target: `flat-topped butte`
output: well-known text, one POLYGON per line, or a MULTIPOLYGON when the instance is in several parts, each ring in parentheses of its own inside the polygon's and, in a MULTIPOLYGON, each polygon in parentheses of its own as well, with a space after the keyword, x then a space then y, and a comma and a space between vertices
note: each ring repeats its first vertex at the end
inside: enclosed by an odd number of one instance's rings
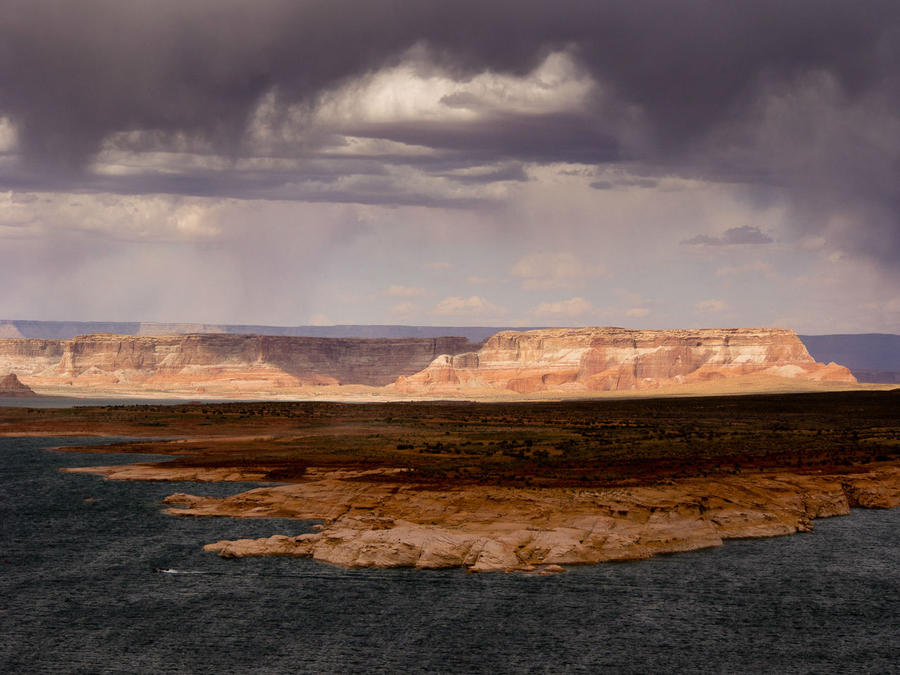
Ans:
POLYGON ((840 365, 816 363, 793 331, 778 329, 635 330, 595 328, 501 331, 479 345, 460 337, 376 339, 354 338, 319 338, 218 334, 147 336, 96 334, 64 340, 25 338, 0 338, 0 372, 13 373, 39 393, 138 396, 150 393, 182 396, 279 397, 309 397, 325 392, 336 397, 352 395, 420 397, 455 396, 490 398, 540 394, 585 395, 607 391, 637 391, 735 381, 734 389, 758 390, 760 378, 767 379, 769 388, 807 387, 809 383, 839 386, 856 382, 848 370, 840 365))

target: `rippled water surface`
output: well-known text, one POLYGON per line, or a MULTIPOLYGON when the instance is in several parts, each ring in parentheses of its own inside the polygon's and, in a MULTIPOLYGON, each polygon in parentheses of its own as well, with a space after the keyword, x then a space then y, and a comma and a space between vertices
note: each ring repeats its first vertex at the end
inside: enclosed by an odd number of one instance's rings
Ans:
POLYGON ((201 551, 202 544, 220 539, 306 532, 310 524, 296 521, 175 518, 161 513, 160 499, 176 491, 221 495, 249 488, 248 484, 128 483, 57 472, 60 467, 135 461, 134 456, 55 453, 44 449, 73 439, 0 439, 0 671, 11 672, 635 672, 900 672, 900 511, 855 511, 851 516, 817 521, 815 533, 775 539, 734 541, 721 548, 628 563, 578 567, 554 577, 399 570, 340 570, 305 559, 224 559, 201 551))

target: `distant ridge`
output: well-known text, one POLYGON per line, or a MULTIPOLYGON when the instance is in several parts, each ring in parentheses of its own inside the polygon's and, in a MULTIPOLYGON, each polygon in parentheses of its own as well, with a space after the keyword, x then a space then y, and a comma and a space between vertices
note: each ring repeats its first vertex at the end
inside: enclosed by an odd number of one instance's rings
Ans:
POLYGON ((877 333, 864 334, 800 335, 800 339, 806 346, 811 355, 818 361, 827 362, 833 361, 844 365, 850 369, 860 382, 879 383, 900 383, 900 335, 877 333))
MULTIPOLYGON (((473 342, 480 342, 501 331, 511 329, 505 326, 485 327, 384 325, 280 326, 207 324, 203 323, 115 322, 89 322, 14 320, 0 319, 0 337, 14 337, 68 339, 81 335, 100 333, 112 333, 120 335, 153 335, 199 333, 244 334, 301 337, 351 338, 410 338, 463 337, 473 342)), ((530 330, 532 327, 522 327, 515 330, 530 330)))

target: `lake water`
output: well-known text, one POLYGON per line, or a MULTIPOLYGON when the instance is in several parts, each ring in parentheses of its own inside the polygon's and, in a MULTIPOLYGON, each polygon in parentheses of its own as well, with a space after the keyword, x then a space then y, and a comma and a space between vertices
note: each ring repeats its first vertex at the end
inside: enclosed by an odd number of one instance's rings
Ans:
POLYGON ((0 672, 168 673, 419 672, 635 672, 900 672, 900 511, 855 511, 851 516, 817 521, 815 533, 772 539, 728 542, 724 547, 637 562, 578 567, 550 578, 502 574, 474 575, 462 571, 342 570, 308 560, 283 558, 226 560, 200 550, 203 544, 217 539, 307 532, 310 524, 297 521, 175 518, 162 513, 159 501, 174 491, 222 495, 248 488, 248 484, 150 483, 104 481, 96 476, 62 474, 59 467, 137 461, 135 456, 56 453, 45 448, 64 443, 100 443, 98 439, 0 439, 0 672), (178 574, 157 573, 155 568, 180 570, 178 574))

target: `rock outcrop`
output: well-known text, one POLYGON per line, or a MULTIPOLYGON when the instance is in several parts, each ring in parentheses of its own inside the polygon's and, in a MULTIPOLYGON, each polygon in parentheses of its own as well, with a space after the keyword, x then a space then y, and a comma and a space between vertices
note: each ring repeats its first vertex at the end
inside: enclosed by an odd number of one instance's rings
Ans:
POLYGON ((88 390, 97 389, 127 393, 152 390, 176 393, 261 394, 306 386, 351 384, 381 386, 391 383, 399 376, 412 374, 424 368, 439 354, 464 352, 478 347, 464 338, 340 339, 245 335, 201 334, 154 336, 131 336, 108 334, 96 334, 65 340, 51 340, 22 338, 0 339, 0 368, 16 373, 30 386, 67 386, 88 390))
MULTIPOLYGON (((345 567, 413 567, 425 569, 463 567, 471 571, 536 570, 546 566, 640 559, 662 554, 722 545, 724 539, 777 536, 812 530, 813 519, 848 514, 851 507, 890 508, 900 505, 900 467, 887 463, 831 474, 770 471, 677 480, 651 486, 619 488, 516 488, 476 485, 423 489, 415 484, 391 481, 391 471, 332 470, 310 467, 300 483, 254 489, 226 498, 173 494, 165 500, 174 515, 323 520, 314 533, 276 536, 259 539, 223 540, 204 547, 227 557, 271 555, 307 557, 345 567)), ((188 480, 181 468, 162 465, 91 467, 69 471, 100 474, 112 479, 139 480, 188 480)))
POLYGON ((578 328, 574 329, 547 329, 522 332, 506 331, 493 335, 478 352, 439 356, 425 370, 412 376, 399 378, 394 387, 400 392, 426 394, 449 393, 482 390, 509 390, 522 394, 544 391, 596 391, 649 389, 747 375, 760 375, 807 380, 851 383, 856 381, 848 369, 833 363, 827 365, 815 362, 795 333, 789 330, 771 329, 628 330, 620 328, 578 328))
POLYGON ((17 398, 36 397, 37 395, 32 389, 21 383, 16 375, 12 373, 4 376, 0 376, 0 397, 17 398))
POLYGON ((729 477, 718 480, 691 479, 660 486, 608 490, 468 488, 446 491, 430 491, 375 484, 338 487, 335 483, 256 490, 223 500, 175 495, 167 502, 185 507, 168 512, 186 515, 286 516, 296 512, 306 519, 316 514, 327 519, 318 532, 296 536, 277 536, 254 540, 219 541, 204 548, 224 556, 283 555, 306 557, 345 567, 413 567, 424 569, 463 567, 473 572, 531 570, 542 566, 580 564, 648 558, 658 554, 680 552, 722 545, 724 539, 775 536, 810 531, 816 518, 848 514, 851 507, 890 508, 900 504, 900 468, 887 466, 854 475, 802 475, 783 472, 729 477))

